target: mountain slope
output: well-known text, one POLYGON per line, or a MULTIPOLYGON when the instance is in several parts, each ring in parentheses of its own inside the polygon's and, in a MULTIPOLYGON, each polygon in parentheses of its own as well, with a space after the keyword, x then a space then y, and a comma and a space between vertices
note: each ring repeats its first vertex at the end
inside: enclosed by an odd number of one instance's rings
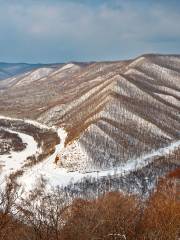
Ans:
POLYGON ((18 63, 6 63, 0 62, 0 80, 1 80, 22 74, 30 71, 33 70, 44 67, 56 67, 56 64, 36 64, 18 63))
MULTIPOLYGON (((156 55, 150 54, 141 56, 133 60, 124 61, 89 63, 85 64, 79 63, 71 63, 58 66, 54 69, 50 68, 40 68, 18 76, 13 78, 4 80, 0 87, 0 113, 5 116, 33 119, 49 126, 63 127, 67 132, 65 143, 66 148, 60 153, 60 171, 62 167, 74 171, 88 172, 120 168, 124 164, 130 161, 134 161, 145 158, 151 154, 174 144, 180 140, 180 56, 176 55, 156 55)), ((170 169, 177 167, 178 163, 172 165, 168 165, 170 169)))

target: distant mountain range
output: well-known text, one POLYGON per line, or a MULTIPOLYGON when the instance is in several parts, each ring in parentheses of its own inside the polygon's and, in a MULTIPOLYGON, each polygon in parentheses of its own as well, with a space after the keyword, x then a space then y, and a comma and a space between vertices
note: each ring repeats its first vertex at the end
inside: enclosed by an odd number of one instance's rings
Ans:
POLYGON ((56 67, 56 64, 36 64, 20 63, 8 63, 0 62, 0 80, 4 79, 20 74, 30 71, 40 68, 45 67, 56 67))

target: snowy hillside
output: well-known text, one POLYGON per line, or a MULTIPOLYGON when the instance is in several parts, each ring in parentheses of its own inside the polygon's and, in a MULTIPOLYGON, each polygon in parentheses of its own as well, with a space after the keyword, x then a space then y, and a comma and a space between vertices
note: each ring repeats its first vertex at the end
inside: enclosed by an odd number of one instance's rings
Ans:
POLYGON ((1 62, 0 65, 0 80, 1 80, 22 74, 26 72, 40 68, 47 67, 56 67, 56 65, 54 64, 36 64, 18 63, 5 63, 1 62))
MULTIPOLYGON (((110 62, 86 63, 70 63, 53 66, 46 66, 0 81, 0 115, 14 118, 9 120, 5 118, 0 119, 1 138, 0 145, 2 149, 0 157, 0 164, 2 171, 2 179, 6 171, 10 172, 24 170, 17 177, 18 181, 30 188, 42 174, 48 180, 50 185, 70 186, 71 191, 75 191, 70 185, 70 181, 81 191, 83 179, 93 179, 93 186, 98 183, 105 187, 105 183, 108 184, 109 177, 115 181, 110 186, 127 190, 124 186, 131 186, 128 191, 142 191, 142 187, 145 183, 148 189, 154 185, 157 178, 179 167, 180 163, 177 159, 179 155, 180 127, 180 56, 154 55, 150 54, 141 56, 133 60, 110 62), (22 154, 17 163, 10 166, 10 162, 16 160, 14 159, 22 154), (28 149, 28 145, 32 145, 31 153, 28 149), (18 151, 14 153, 15 144, 18 151), (30 119, 25 121, 16 119, 30 119), (30 156, 30 162, 26 161, 30 156), (40 127, 40 122, 44 127, 40 127), (147 175, 148 179, 146 184, 147 175)), ((90 182, 86 189, 90 189, 90 182)))

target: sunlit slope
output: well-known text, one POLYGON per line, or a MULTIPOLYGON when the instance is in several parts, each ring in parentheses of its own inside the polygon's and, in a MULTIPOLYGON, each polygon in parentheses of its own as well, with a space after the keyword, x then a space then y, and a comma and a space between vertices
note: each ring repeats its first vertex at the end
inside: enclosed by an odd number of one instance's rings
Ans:
POLYGON ((0 114, 22 118, 30 118, 35 119, 50 126, 54 125, 59 126, 63 126, 68 132, 68 136, 66 140, 66 144, 72 144, 75 140, 86 155, 88 168, 103 168, 116 167, 121 163, 130 159, 135 159, 145 154, 174 142, 180 138, 180 56, 151 55, 144 55, 134 60, 114 62, 107 62, 83 64, 73 63, 65 65, 48 72, 40 78, 33 79, 27 76, 21 79, 16 83, 1 91, 0 100, 0 114))

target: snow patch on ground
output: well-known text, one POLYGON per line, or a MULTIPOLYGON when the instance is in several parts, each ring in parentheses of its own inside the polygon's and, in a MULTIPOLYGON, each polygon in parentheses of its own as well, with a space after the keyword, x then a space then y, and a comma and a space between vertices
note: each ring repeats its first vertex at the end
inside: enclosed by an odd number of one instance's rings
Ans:
POLYGON ((78 140, 76 141, 75 141, 71 144, 66 147, 67 148, 62 149, 62 150, 59 155, 60 159, 60 166, 64 166, 62 167, 67 168, 71 171, 71 170, 75 171, 81 171, 88 167, 87 166, 89 161, 87 160, 89 159, 87 155, 87 154, 78 140))
MULTIPOLYGON (((58 177, 60 168, 54 163, 56 156, 61 153, 61 152, 64 148, 65 142, 67 136, 67 132, 62 128, 59 128, 57 131, 60 138, 60 144, 56 145, 55 152, 45 160, 36 165, 29 169, 27 169, 22 177, 20 177, 18 182, 22 185, 25 190, 32 189, 36 184, 38 180, 41 176, 43 176, 47 179, 50 180, 49 183, 51 182, 52 178, 55 180, 60 178, 58 177)), ((60 185, 62 184, 55 184, 55 186, 60 185)), ((63 177, 60 174, 61 178, 63 177)), ((57 183, 58 180, 55 182, 57 183)), ((64 171, 60 172, 63 173, 63 172, 64 171)), ((53 183, 53 182, 51 183, 52 185, 53 183)))
POLYGON ((70 63, 68 64, 67 64, 61 68, 61 70, 65 70, 73 67, 77 65, 74 65, 76 64, 70 63))
POLYGON ((2 184, 5 180, 5 178, 9 176, 11 173, 15 173, 16 171, 21 169, 21 168, 24 164, 26 159, 31 156, 34 155, 39 154, 40 150, 39 148, 38 150, 38 145, 36 141, 35 141, 33 137, 26 134, 15 131, 10 130, 8 129, 4 129, 7 131, 11 133, 15 133, 16 134, 21 138, 23 143, 26 144, 26 148, 22 151, 19 152, 13 151, 9 154, 0 155, 0 184, 2 184))
POLYGON ((146 57, 140 57, 138 58, 131 63, 130 62, 129 67, 133 67, 141 64, 142 62, 143 64, 143 62, 145 58, 146 57))
POLYGON ((52 68, 39 68, 41 69, 34 70, 34 71, 29 73, 29 75, 28 75, 19 81, 16 85, 17 86, 21 86, 23 85, 32 83, 37 80, 47 76, 48 75, 55 70, 52 68))
POLYGON ((56 74, 66 71, 64 72, 69 71, 74 71, 79 69, 81 67, 77 65, 72 63, 69 63, 65 65, 53 73, 56 74))

